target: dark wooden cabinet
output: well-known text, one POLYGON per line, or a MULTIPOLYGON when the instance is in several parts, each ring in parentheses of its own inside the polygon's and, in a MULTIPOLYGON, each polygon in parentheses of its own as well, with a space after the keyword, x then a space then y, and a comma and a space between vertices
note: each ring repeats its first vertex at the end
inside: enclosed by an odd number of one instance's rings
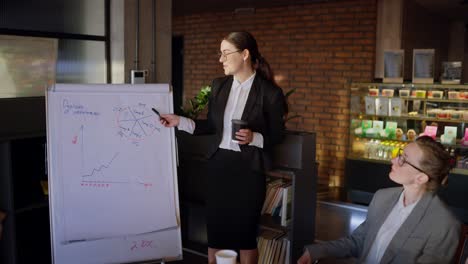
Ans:
POLYGON ((346 160, 345 169, 346 187, 348 194, 348 199, 355 203, 368 205, 372 199, 373 195, 378 189, 397 186, 399 185, 390 180, 388 176, 391 165, 386 162, 370 161, 348 158, 346 160))
POLYGON ((48 197, 43 191, 40 181, 47 181, 46 158, 45 111, 45 97, 31 97, 29 98, 18 98, 0 99, 0 110, 3 114, 0 118, 0 162, 0 209, 8 214, 3 224, 3 237, 0 241, 0 263, 10 264, 23 263, 51 263, 48 197))

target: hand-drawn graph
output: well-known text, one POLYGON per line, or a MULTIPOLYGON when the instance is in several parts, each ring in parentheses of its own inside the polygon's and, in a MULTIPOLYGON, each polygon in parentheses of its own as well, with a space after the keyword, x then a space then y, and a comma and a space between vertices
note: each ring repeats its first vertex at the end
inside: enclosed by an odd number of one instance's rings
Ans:
POLYGON ((156 129, 159 132, 160 129, 157 126, 158 119, 156 117, 149 107, 142 103, 138 103, 137 105, 125 107, 117 107, 113 110, 118 113, 117 118, 117 122, 119 131, 118 134, 129 139, 134 140, 141 140, 148 136, 152 135, 156 129))
POLYGON ((129 183, 129 181, 120 181, 106 180, 102 178, 105 177, 105 170, 109 168, 119 153, 117 152, 107 164, 103 164, 96 168, 93 168, 91 172, 88 174, 83 174, 82 176, 82 180, 81 185, 84 186, 95 186, 104 187, 104 186, 108 187, 110 184, 115 183, 129 183))
MULTIPOLYGON (((109 187, 113 184, 129 184, 133 182, 129 179, 117 179, 111 175, 110 176, 111 172, 107 172, 118 157, 120 153, 116 152, 108 161, 100 164, 90 168, 86 163, 87 158, 86 153, 84 131, 84 127, 85 126, 81 125, 79 131, 79 135, 74 135, 71 141, 74 146, 78 144, 80 149, 81 155, 81 186, 92 187, 109 187)), ((134 183, 142 185, 145 187, 150 187, 154 184, 141 180, 140 177, 135 177, 134 183)))
MULTIPOLYGON (((111 187, 112 184, 130 184, 133 182, 130 180, 113 180, 112 177, 106 174, 106 170, 110 168, 116 158, 117 158, 119 154, 117 151, 108 163, 100 165, 96 168, 93 168, 89 174, 83 174, 82 177, 81 186, 96 187, 111 187)), ((134 183, 142 185, 145 187, 151 187, 153 184, 150 182, 146 182, 140 179, 140 177, 135 177, 134 183)))

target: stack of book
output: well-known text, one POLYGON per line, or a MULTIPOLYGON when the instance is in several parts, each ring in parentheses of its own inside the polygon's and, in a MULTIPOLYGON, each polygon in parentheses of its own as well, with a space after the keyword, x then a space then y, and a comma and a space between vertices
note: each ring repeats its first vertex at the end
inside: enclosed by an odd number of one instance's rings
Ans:
POLYGON ((262 214, 266 214, 270 215, 274 217, 281 217, 281 225, 287 226, 289 222, 291 213, 292 185, 290 181, 283 181, 283 179, 275 179, 267 184, 266 196, 264 204, 262 210, 262 214))
POLYGON ((290 243, 288 239, 286 234, 282 232, 277 232, 270 230, 263 230, 258 239, 259 260, 258 261, 259 264, 282 264, 284 263, 289 264, 290 254, 290 243))

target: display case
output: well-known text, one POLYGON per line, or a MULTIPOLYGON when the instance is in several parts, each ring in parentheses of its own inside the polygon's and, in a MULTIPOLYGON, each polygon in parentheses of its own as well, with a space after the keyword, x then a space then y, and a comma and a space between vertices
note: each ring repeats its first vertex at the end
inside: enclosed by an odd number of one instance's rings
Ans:
MULTIPOLYGON (((455 176, 462 177, 462 182, 466 181, 465 189, 468 187, 468 126, 468 85, 426 84, 419 84, 407 83, 401 84, 379 83, 352 83, 350 90, 350 127, 349 144, 346 165, 346 175, 349 198, 353 201, 366 204, 370 202, 373 194, 377 189, 396 185, 388 179, 391 161, 406 145, 420 135, 429 135, 440 141, 454 158, 456 162, 449 178, 455 176)), ((458 197, 468 201, 467 194, 458 197)), ((452 181, 458 182, 460 177, 452 181)), ((460 202, 461 206, 467 206, 460 202)), ((450 185, 446 190, 450 190, 450 185)))
POLYGON ((398 154, 399 149, 403 149, 405 145, 412 141, 419 135, 423 134, 432 136, 442 143, 450 153, 457 158, 457 173, 468 174, 468 129, 464 127, 468 120, 468 85, 408 84, 354 83, 351 88, 350 145, 348 157, 358 159, 381 160, 390 160, 398 154))

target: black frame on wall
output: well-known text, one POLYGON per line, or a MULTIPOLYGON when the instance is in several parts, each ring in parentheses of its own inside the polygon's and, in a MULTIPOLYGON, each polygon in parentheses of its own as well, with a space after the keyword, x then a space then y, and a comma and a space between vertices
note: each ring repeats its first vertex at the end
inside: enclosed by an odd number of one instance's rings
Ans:
MULTIPOLYGON (((41 180, 47 180, 45 157, 46 125, 45 127, 45 96, 31 97, 5 98, 0 99, 0 110, 7 114, 0 116, 0 123, 6 125, 0 127, 0 210, 5 211, 7 216, 3 223, 3 236, 0 240, 0 263, 16 264, 27 263, 51 263, 48 199, 40 185, 41 180)), ((97 35, 53 31, 49 32, 39 28, 32 22, 21 21, 21 17, 27 17, 27 13, 38 13, 45 10, 57 21, 44 21, 56 28, 64 26, 54 24, 66 15, 52 13, 57 11, 46 8, 56 5, 63 5, 63 0, 32 1, 22 0, 0 0, 0 35, 10 35, 31 37, 52 38, 60 40, 95 41, 104 43, 104 54, 106 66, 104 80, 111 83, 110 36, 110 0, 104 0, 104 35, 97 35), (7 5, 16 7, 20 5, 22 9, 8 10, 7 5), (15 17, 15 12, 21 13, 20 18, 15 17), (33 7, 41 7, 46 5, 39 11, 33 7), (6 21, 7 17, 13 18, 10 22, 6 21), (15 21, 22 25, 15 27, 15 21), (4 12, 10 12, 7 16, 4 12)), ((36 15, 32 14, 33 19, 41 19, 36 15)))
MULTIPOLYGON (((55 38, 59 40, 69 40, 92 41, 100 41, 104 42, 105 48, 106 74, 106 79, 107 83, 111 83, 111 63, 110 28, 110 9, 111 5, 110 0, 104 0, 105 7, 104 14, 105 12, 104 21, 104 35, 95 35, 81 34, 62 32, 57 32, 38 30, 27 30, 15 28, 9 28, 5 27, 5 21, 0 21, 0 35, 11 35, 32 37, 55 38)), ((27 15, 28 12, 36 12, 36 10, 29 10, 25 6, 23 15, 27 15)), ((58 60, 61 58, 59 56, 58 60)))

